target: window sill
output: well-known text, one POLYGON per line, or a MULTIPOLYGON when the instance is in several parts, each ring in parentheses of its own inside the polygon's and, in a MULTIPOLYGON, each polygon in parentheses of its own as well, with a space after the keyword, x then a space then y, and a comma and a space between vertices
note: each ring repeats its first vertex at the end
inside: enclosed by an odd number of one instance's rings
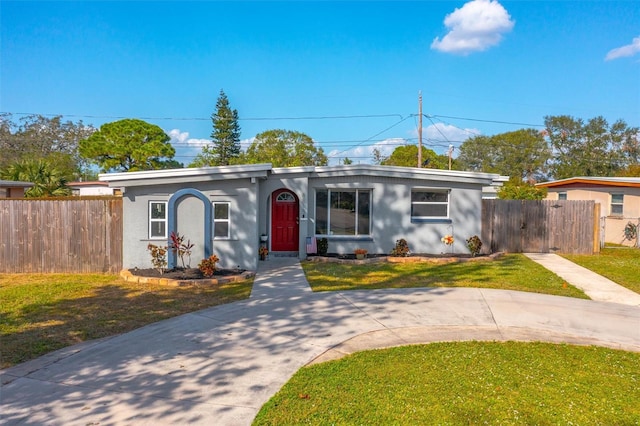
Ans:
POLYGON ((357 236, 353 235, 315 235, 316 239, 326 238, 327 240, 348 241, 356 241, 360 242, 373 241, 373 237, 370 235, 357 236))
POLYGON ((448 218, 412 218, 410 223, 422 223, 443 224, 450 224, 453 222, 452 219, 448 218))

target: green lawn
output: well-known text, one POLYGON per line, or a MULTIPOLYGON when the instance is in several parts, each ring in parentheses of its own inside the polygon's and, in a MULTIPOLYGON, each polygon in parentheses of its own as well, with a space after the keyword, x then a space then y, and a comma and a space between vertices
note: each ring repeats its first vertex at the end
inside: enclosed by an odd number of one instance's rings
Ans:
POLYGON ((536 425, 568 424, 589 425, 640 425, 640 354, 603 348, 535 343, 516 343, 457 342, 412 346, 356 353, 340 360, 305 367, 298 371, 284 387, 263 406, 255 420, 254 425, 338 424, 343 425, 409 425, 428 424, 451 425, 505 424, 536 425))
POLYGON ((617 247, 613 248, 603 248, 599 254, 591 255, 562 255, 567 259, 595 272, 606 277, 615 282, 637 293, 640 293, 640 249, 636 248, 628 248, 617 247))
POLYGON ((387 288, 438 287, 468 287, 516 290, 581 298, 588 298, 582 291, 566 283, 559 277, 521 254, 511 254, 492 261, 443 264, 419 263, 376 263, 361 265, 329 263, 301 262, 313 291, 326 291, 387 288))
POLYGON ((207 288, 199 287, 169 287, 160 285, 128 283, 114 275, 87 274, 0 274, 0 347, 1 351, 0 368, 4 368, 80 342, 126 332, 157 321, 208 307, 248 298, 251 292, 252 280, 207 288))

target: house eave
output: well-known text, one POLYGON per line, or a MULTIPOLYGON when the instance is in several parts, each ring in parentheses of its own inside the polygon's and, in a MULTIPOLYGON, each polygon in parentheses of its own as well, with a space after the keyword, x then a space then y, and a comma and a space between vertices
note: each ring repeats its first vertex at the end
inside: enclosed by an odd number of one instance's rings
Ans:
POLYGON ((255 165, 227 166, 194 168, 157 170, 134 172, 110 173, 99 175, 99 180, 108 182, 110 186, 118 186, 122 187, 152 185, 161 185, 172 183, 184 183, 201 182, 221 180, 255 178, 266 178, 269 170, 271 170, 271 164, 257 164, 255 165))
POLYGON ((579 177, 573 177, 575 178, 570 178, 546 182, 536 184, 537 187, 546 188, 560 188, 568 186, 582 185, 610 187, 627 187, 640 188, 640 178, 601 178, 579 177))

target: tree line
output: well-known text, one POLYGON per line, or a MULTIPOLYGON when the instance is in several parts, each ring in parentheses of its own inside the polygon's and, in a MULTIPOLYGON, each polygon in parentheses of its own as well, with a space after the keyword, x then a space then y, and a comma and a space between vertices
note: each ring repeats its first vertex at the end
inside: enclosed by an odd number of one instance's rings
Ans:
MULTIPOLYGON (((640 130, 619 120, 610 125, 602 116, 585 121, 569 116, 546 116, 543 131, 529 128, 488 136, 473 136, 462 143, 455 159, 422 146, 423 167, 496 173, 512 177, 500 194, 507 198, 541 198, 545 194, 532 187, 535 182, 579 176, 640 176, 640 130)), ((136 119, 126 119, 104 124, 97 129, 82 122, 63 121, 61 116, 50 118, 39 115, 26 116, 15 122, 10 114, 0 114, 0 179, 31 181, 35 186, 28 191, 29 196, 68 195, 67 182, 75 180, 93 180, 99 172, 121 172, 185 167, 175 159, 175 150, 168 135, 158 126, 136 119)), ((275 167, 287 167, 329 164, 327 157, 309 135, 293 130, 273 129, 257 134, 245 152, 240 147, 241 132, 238 110, 232 109, 225 93, 221 90, 211 117, 212 123, 211 143, 204 146, 188 167, 199 167, 246 164, 271 163, 275 167)), ((399 146, 387 157, 375 148, 371 159, 374 164, 393 166, 417 167, 418 147, 414 145, 399 146)), ((342 164, 352 164, 351 160, 345 157, 342 164)))

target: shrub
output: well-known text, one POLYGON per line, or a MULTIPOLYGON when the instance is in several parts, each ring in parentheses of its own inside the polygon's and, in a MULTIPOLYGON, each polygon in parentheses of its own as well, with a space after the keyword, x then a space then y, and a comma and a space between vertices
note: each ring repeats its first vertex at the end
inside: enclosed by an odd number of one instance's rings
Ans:
POLYGON ((328 239, 326 238, 319 238, 317 242, 317 254, 320 255, 326 255, 328 251, 328 239))
POLYGON ((480 253, 482 247, 482 243, 480 239, 477 235, 475 235, 466 240, 466 243, 469 250, 474 257, 480 253))
POLYGON ((163 273, 167 265, 167 260, 166 256, 167 252, 167 247, 162 247, 149 243, 146 249, 150 252, 152 259, 152 263, 155 269, 157 269, 162 276, 163 273))
POLYGON ((219 262, 219 258, 215 255, 211 255, 210 257, 201 261, 198 265, 199 269, 205 277, 209 277, 213 276, 217 268, 216 264, 219 262))
POLYGON ((410 250, 407 241, 404 239, 399 239, 398 241, 397 239, 395 246, 391 251, 390 253, 392 256, 405 257, 409 254, 410 250))
POLYGON ((170 235, 170 240, 171 240, 169 248, 180 258, 183 268, 190 267, 190 262, 191 250, 195 245, 188 240, 187 243, 184 243, 184 236, 182 236, 178 233, 172 232, 170 235), (188 256, 188 265, 185 265, 184 256, 188 256))

